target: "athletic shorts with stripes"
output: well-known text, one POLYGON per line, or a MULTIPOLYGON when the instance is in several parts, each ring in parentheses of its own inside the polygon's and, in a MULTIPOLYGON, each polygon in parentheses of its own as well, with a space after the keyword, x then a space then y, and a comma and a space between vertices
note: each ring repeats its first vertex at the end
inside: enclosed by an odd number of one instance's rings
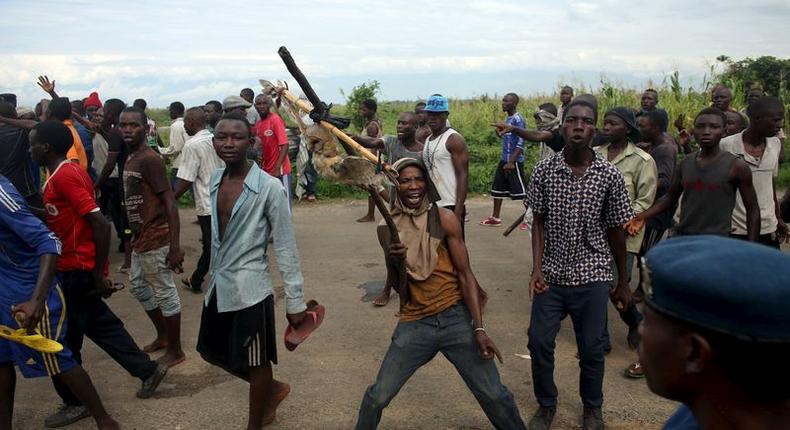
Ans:
POLYGON ((514 164, 516 169, 506 172, 503 168, 506 162, 500 161, 496 169, 491 191, 492 198, 509 198, 515 200, 525 199, 525 190, 523 168, 523 163, 518 162, 514 164))
POLYGON ((196 349, 207 362, 218 366, 235 375, 244 377, 248 376, 250 368, 261 366, 268 362, 277 364, 277 358, 273 295, 254 305, 240 310, 221 313, 217 311, 217 301, 216 294, 212 294, 208 306, 204 306, 196 349))
MULTIPOLYGON (((69 349, 64 346, 63 350, 57 353, 41 353, 19 343, 0 338, 0 363, 15 362, 25 379, 46 376, 53 376, 67 371, 77 365, 69 349)), ((65 345, 66 325, 66 306, 63 294, 59 285, 55 282, 50 291, 45 305, 44 314, 37 328, 43 336, 65 345)), ((11 296, 5 294, 0 296, 0 324, 16 330, 19 326, 10 311, 12 305, 23 303, 30 299, 32 292, 28 288, 27 291, 19 291, 12 303, 7 301, 11 296)), ((11 287, 6 285, 2 288, 11 287)))

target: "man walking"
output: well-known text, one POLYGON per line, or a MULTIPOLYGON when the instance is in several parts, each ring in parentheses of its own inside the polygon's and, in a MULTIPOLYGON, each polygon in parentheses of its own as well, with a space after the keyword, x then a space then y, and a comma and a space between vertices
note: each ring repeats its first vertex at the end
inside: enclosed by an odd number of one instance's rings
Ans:
MULTIPOLYGON (((67 334, 66 345, 78 363, 82 362, 81 351, 85 335, 106 352, 132 375, 140 379, 144 384, 137 394, 141 399, 150 397, 164 377, 167 367, 152 360, 139 348, 120 321, 102 299, 113 294, 112 284, 106 277, 110 238, 110 227, 94 201, 92 183, 87 173, 76 164, 66 160, 66 154, 73 140, 67 127, 55 121, 45 121, 35 126, 31 133, 31 155, 35 161, 52 172, 44 186, 43 198, 47 215, 47 223, 62 243, 61 256, 58 261, 57 269, 64 297, 68 304, 66 311, 67 334)), ((54 378, 55 387, 64 403, 58 412, 48 417, 44 423, 47 428, 62 427, 90 415, 89 411, 65 384, 54 378)))
POLYGON ((566 145, 560 153, 539 163, 534 170, 527 197, 534 214, 532 230, 533 270, 528 293, 533 301, 528 346, 531 353, 534 390, 539 407, 529 424, 530 429, 549 429, 556 413, 557 391, 553 376, 555 340, 563 319, 570 313, 579 349, 580 392, 584 408, 583 429, 588 430, 604 429, 601 409, 603 401, 604 349, 603 335, 607 313, 607 300, 610 296, 618 308, 627 309, 630 301, 630 289, 625 276, 618 277, 614 290, 611 263, 613 257, 618 273, 626 273, 626 246, 623 225, 634 216, 622 175, 615 167, 593 151, 590 146, 595 130, 597 111, 591 104, 578 100, 570 103, 565 111, 562 132, 566 145))
MULTIPOLYGON (((515 200, 523 200, 525 196, 525 190, 523 177, 524 149, 524 139, 514 133, 508 132, 500 135, 502 142, 502 152, 501 159, 495 171, 491 192, 493 199, 493 214, 481 221, 479 225, 497 227, 502 225, 500 214, 503 199, 508 198, 515 200)), ((516 111, 519 99, 515 93, 507 93, 502 100, 502 110, 508 114, 505 124, 515 128, 526 129, 526 123, 520 112, 516 111)))
POLYGON ((462 237, 461 222, 453 212, 434 205, 428 195, 428 173, 420 161, 410 158, 403 158, 392 166, 399 173, 397 195, 391 203, 391 212, 402 242, 390 243, 388 233, 378 235, 384 249, 388 268, 387 285, 402 285, 396 266, 405 264, 405 291, 400 291, 402 298, 398 324, 392 337, 392 342, 383 360, 375 383, 367 389, 360 407, 356 430, 376 429, 383 411, 416 370, 431 361, 439 351, 455 366, 490 421, 496 429, 525 429, 513 396, 501 382, 493 357, 501 358, 499 351, 487 334, 482 322, 482 303, 486 300, 469 265, 468 253, 462 237))
MULTIPOLYGON (((33 215, 22 197, 6 177, 0 175, 0 243, 4 252, 0 252, 0 300, 0 325, 36 330, 44 337, 62 343, 66 343, 67 329, 63 327, 65 304, 55 273, 58 257, 61 247, 60 240, 46 228, 41 220, 33 215)), ((0 339, 0 430, 11 430, 13 423, 14 394, 16 383, 16 366, 25 378, 49 376, 60 381, 71 390, 80 401, 84 403, 100 429, 113 430, 121 428, 106 411, 88 375, 73 357, 67 346, 58 353, 44 353, 5 339, 0 339)))
POLYGON ((131 270, 130 276, 131 292, 139 301, 156 329, 157 338, 143 349, 146 353, 166 348, 166 353, 158 360, 170 367, 185 361, 185 356, 181 348, 180 334, 181 304, 173 278, 172 270, 180 269, 184 256, 179 240, 180 224, 172 190, 168 185, 164 164, 159 156, 146 144, 147 120, 146 114, 137 108, 127 108, 121 113, 119 126, 125 144, 129 147, 130 153, 123 172, 126 206, 129 223, 133 232, 131 270))
POLYGON ((197 350, 206 361, 249 383, 249 414, 247 429, 256 430, 274 421, 277 407, 288 396, 290 385, 274 380, 271 363, 277 363, 273 286, 267 258, 268 238, 273 238, 274 254, 284 284, 287 318, 290 324, 298 328, 305 316, 306 305, 304 301, 303 280, 287 202, 280 181, 266 174, 246 155, 255 140, 244 115, 230 114, 222 117, 215 129, 213 141, 215 150, 227 167, 215 171, 210 182, 212 237, 211 278, 205 298, 197 345, 197 350))
POLYGON ((258 113, 260 119, 254 126, 253 130, 261 142, 261 150, 263 155, 261 163, 261 167, 265 172, 279 180, 284 187, 289 204, 289 213, 291 201, 291 165, 288 156, 288 140, 283 119, 275 112, 271 112, 272 100, 267 94, 260 94, 255 99, 255 109, 258 113))
POLYGON ((178 179, 173 196, 176 200, 187 190, 193 187, 195 199, 195 210, 201 232, 202 251, 196 267, 190 278, 185 278, 181 281, 187 289, 195 293, 202 293, 202 285, 205 277, 209 270, 211 253, 211 214, 209 185, 211 177, 215 170, 225 165, 217 155, 212 142, 213 135, 206 128, 206 116, 202 107, 193 107, 186 111, 184 120, 186 133, 190 136, 185 143, 182 153, 182 163, 178 173, 178 179))

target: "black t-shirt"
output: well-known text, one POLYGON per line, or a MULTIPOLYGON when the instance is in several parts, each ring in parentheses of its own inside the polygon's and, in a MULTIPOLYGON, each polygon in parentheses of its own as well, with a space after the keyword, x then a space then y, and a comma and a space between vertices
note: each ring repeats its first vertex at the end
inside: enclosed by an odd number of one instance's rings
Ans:
POLYGON ((6 176, 23 197, 27 197, 37 193, 33 176, 33 167, 31 159, 29 157, 29 146, 28 131, 15 127, 4 125, 0 125, 0 175, 6 176))

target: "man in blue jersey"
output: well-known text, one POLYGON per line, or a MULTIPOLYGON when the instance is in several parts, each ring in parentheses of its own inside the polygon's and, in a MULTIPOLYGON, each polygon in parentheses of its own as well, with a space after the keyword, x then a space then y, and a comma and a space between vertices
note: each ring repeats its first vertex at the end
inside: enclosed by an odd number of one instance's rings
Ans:
MULTIPOLYGON (((503 199, 508 198, 515 200, 525 198, 525 188, 523 179, 524 145, 524 139, 511 132, 499 134, 502 140, 502 154, 501 159, 496 169, 490 195, 494 198, 493 214, 481 221, 479 225, 497 227, 502 225, 500 214, 503 199)), ((502 100, 502 110, 507 113, 506 124, 512 127, 522 129, 526 129, 526 122, 520 113, 516 111, 519 99, 515 93, 507 93, 502 100)))
MULTIPOLYGON (((60 242, 29 209, 23 198, 6 177, 0 175, 0 324, 15 329, 20 326, 29 330, 37 330, 44 336, 63 344, 65 340, 66 329, 63 296, 55 276, 56 264, 61 248, 60 242)), ((107 413, 88 375, 74 360, 68 347, 57 353, 42 353, 6 339, 0 339, 0 430, 11 430, 16 374, 14 368, 14 362, 26 378, 51 376, 63 383, 86 405, 100 429, 119 429, 118 425, 107 413)))

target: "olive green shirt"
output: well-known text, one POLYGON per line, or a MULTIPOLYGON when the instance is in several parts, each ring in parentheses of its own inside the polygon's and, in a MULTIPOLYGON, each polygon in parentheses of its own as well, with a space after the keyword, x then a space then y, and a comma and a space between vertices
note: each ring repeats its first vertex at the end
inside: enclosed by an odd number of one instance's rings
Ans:
MULTIPOLYGON (((637 215, 649 208, 654 203, 657 185, 657 170, 655 162, 649 154, 629 142, 624 150, 611 161, 621 173, 624 178, 633 212, 637 215)), ((635 236, 627 236, 626 243, 626 250, 631 253, 639 253, 644 235, 644 228, 635 236)), ((608 160, 608 153, 609 143, 593 149, 608 160)))

